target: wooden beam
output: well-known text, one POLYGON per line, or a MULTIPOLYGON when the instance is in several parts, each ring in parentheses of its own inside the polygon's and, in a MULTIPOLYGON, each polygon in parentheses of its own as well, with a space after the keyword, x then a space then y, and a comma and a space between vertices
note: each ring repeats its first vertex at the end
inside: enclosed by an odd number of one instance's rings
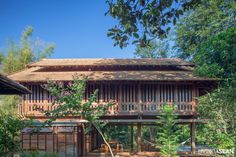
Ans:
POLYGON ((195 134, 196 132, 196 123, 194 122, 190 124, 191 138, 191 153, 194 154, 195 154, 196 148, 195 134))
POLYGON ((142 136, 141 133, 141 123, 138 123, 137 126, 137 151, 140 152, 141 152, 142 139, 141 136, 142 136))

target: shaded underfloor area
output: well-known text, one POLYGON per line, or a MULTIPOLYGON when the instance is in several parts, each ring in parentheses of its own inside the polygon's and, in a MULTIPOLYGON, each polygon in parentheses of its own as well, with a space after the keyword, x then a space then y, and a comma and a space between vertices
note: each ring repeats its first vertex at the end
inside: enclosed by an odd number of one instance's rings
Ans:
MULTIPOLYGON (((158 143, 154 140, 157 138, 158 126, 154 124, 140 123, 114 123, 106 127, 103 133, 109 134, 108 141, 110 144, 116 157, 160 157, 160 148, 157 147, 158 143)), ((195 146, 195 131, 196 123, 181 123, 180 126, 184 129, 181 131, 185 131, 184 136, 181 140, 184 141, 178 150, 178 155, 182 157, 204 157, 213 156, 212 153, 202 153, 200 148, 195 146)), ((91 140, 92 147, 89 152, 88 152, 82 157, 94 157, 92 156, 101 157, 109 157, 110 155, 109 151, 106 147, 103 141, 98 134, 94 131, 91 136, 92 142, 91 140)))

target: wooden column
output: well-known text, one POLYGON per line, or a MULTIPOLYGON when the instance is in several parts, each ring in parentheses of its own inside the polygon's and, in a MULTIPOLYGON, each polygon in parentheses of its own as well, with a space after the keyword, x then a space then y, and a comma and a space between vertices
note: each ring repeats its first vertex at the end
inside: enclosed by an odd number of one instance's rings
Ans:
POLYGON ((133 142, 134 144, 133 137, 133 133, 134 129, 133 128, 133 124, 131 124, 130 127, 130 140, 131 152, 133 152, 133 142))
POLYGON ((137 126, 137 151, 140 152, 141 152, 142 139, 141 138, 141 123, 138 123, 137 126))
POLYGON ((193 122, 190 124, 191 138, 191 153, 194 154, 196 150, 195 136, 196 130, 196 124, 197 123, 193 122))

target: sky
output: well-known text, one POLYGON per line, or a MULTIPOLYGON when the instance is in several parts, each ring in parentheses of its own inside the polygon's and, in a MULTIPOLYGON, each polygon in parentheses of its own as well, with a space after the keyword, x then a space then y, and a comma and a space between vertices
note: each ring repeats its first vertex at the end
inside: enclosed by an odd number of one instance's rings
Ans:
POLYGON ((32 26, 34 29, 33 38, 39 38, 47 42, 55 43, 56 47, 54 53, 50 58, 133 58, 133 54, 136 46, 130 45, 123 49, 113 46, 113 41, 106 35, 108 29, 115 25, 118 22, 109 16, 105 16, 105 13, 108 7, 104 0, 0 0, 0 51, 5 51, 7 40, 10 39, 16 41, 18 41, 22 32, 26 26, 32 26))

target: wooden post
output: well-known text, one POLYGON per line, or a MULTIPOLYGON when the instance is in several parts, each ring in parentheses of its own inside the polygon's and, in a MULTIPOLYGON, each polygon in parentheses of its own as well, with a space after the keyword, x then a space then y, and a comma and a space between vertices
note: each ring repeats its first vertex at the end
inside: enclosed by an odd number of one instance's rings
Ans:
POLYGON ((131 124, 130 127, 131 127, 130 130, 130 139, 131 145, 130 143, 131 148, 131 152, 133 152, 133 133, 134 129, 133 128, 133 124, 131 124))
POLYGON ((141 139, 142 141, 141 136, 141 123, 138 123, 137 126, 137 151, 140 152, 141 152, 141 147, 142 143, 141 139))
POLYGON ((191 136, 191 153, 194 154, 195 154, 196 149, 195 136, 196 126, 195 122, 193 122, 190 124, 191 136))

